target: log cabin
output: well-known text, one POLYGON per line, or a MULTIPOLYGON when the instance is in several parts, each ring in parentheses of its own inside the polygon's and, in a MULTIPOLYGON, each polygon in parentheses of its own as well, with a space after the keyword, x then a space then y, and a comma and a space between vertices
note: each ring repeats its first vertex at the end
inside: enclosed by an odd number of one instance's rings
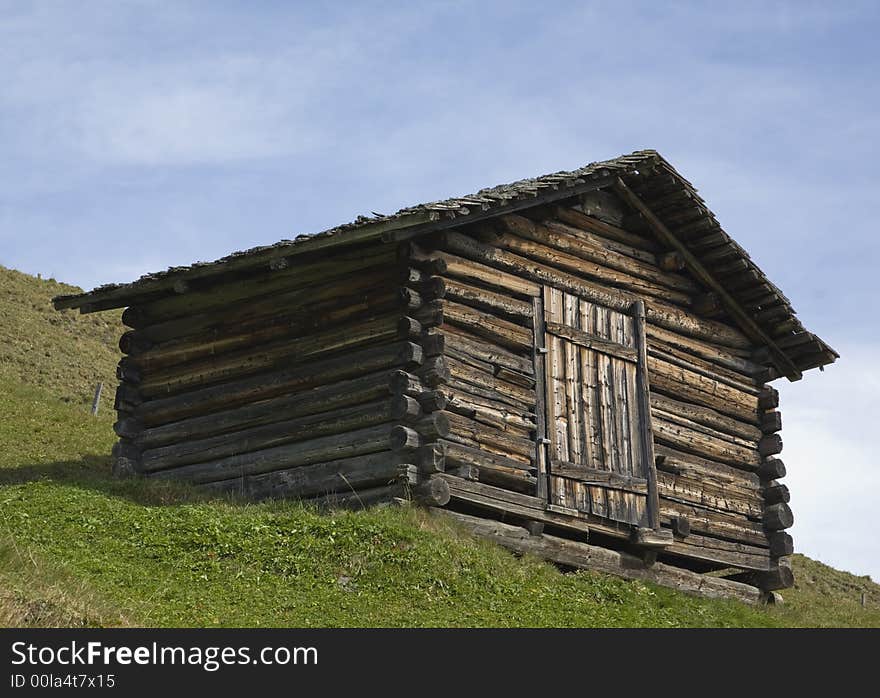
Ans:
POLYGON ((585 167, 485 189, 474 194, 356 220, 326 231, 139 278, 53 299, 56 309, 78 308, 83 314, 124 307, 116 399, 114 473, 185 480, 208 491, 253 499, 290 498, 341 506, 410 500, 430 507, 518 553, 536 554, 566 567, 595 569, 706 595, 765 602, 792 583, 789 491, 785 484, 778 392, 768 383, 834 362, 839 354, 801 324, 789 301, 720 225, 692 185, 655 151, 646 150, 585 167))

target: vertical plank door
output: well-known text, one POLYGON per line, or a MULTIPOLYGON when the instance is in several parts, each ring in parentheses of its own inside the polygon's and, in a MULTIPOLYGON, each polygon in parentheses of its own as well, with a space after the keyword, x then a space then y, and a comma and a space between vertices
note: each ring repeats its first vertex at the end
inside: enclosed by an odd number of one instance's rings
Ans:
POLYGON ((546 356, 544 360, 546 431, 549 442, 549 497, 551 503, 640 527, 658 528, 656 492, 644 334, 644 305, 636 302, 629 314, 598 305, 557 289, 545 287, 543 293, 546 356))

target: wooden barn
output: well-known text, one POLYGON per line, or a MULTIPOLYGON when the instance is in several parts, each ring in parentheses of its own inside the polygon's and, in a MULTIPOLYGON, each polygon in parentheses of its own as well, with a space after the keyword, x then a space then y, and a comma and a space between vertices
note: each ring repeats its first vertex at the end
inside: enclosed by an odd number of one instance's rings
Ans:
POLYGON ((534 553, 571 567, 594 568, 705 594, 757 601, 792 583, 789 492, 785 485, 778 392, 767 383, 831 363, 839 355, 800 323, 790 302, 721 227, 691 184, 653 150, 419 206, 275 244, 54 300, 56 309, 78 308, 84 313, 124 307, 116 407, 115 472, 186 480, 215 492, 360 505, 409 498, 443 510, 475 531, 521 553, 534 553))

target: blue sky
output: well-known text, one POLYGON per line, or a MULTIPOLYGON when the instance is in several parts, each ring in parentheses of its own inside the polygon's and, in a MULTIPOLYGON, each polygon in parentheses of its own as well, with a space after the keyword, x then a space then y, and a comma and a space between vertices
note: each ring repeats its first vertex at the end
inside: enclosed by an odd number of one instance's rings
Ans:
POLYGON ((873 229, 880 185, 878 136, 880 3, 656 3, 594 2, 296 3, 0 2, 0 264, 90 287, 322 229, 373 211, 381 212, 649 147, 657 149, 697 186, 723 224, 792 300, 803 322, 843 353, 839 364, 783 389, 785 451, 800 550, 833 564, 880 579, 880 545, 871 532, 880 476, 865 441, 877 422, 879 332, 871 312, 880 298, 877 281, 880 245, 873 229))

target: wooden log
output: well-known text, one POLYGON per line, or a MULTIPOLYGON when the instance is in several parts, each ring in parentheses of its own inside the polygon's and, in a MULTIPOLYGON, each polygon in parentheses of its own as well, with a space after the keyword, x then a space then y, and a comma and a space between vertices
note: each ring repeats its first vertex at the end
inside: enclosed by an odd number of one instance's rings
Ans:
MULTIPOLYGON (((638 297, 628 292, 609 289, 553 267, 538 263, 499 248, 486 246, 459 233, 445 232, 442 239, 445 248, 456 254, 531 280, 557 287, 609 308, 625 312, 638 297)), ((671 304, 653 299, 646 307, 647 320, 664 327, 727 346, 748 349, 752 343, 738 331, 722 323, 698 318, 671 304)))
POLYGON ((145 398, 190 390, 209 383, 236 379, 251 374, 294 363, 302 363, 310 359, 319 359, 330 355, 371 345, 384 344, 409 337, 408 324, 402 325, 399 315, 393 314, 369 319, 363 322, 300 338, 274 342, 224 354, 218 356, 147 373, 139 386, 139 390, 145 398))
POLYGON ((369 279, 370 284, 335 283, 329 286, 301 290, 294 294, 281 294, 277 297, 218 308, 209 313, 175 319, 145 328, 133 334, 141 341, 156 346, 138 358, 146 366, 156 367, 188 361, 202 356, 230 351, 256 341, 264 342, 285 335, 305 335, 345 323, 358 316, 371 312, 375 315, 392 309, 413 310, 421 305, 421 299, 406 287, 396 289, 390 285, 387 274, 369 279))
POLYGON ((687 518, 683 517, 672 517, 670 520, 670 527, 675 537, 682 538, 687 538, 690 534, 690 524, 687 518))
POLYGON ((304 503, 322 510, 327 509, 331 510, 338 509, 365 509, 371 506, 390 503, 406 495, 405 485, 394 483, 396 484, 346 492, 339 492, 319 497, 307 499, 304 503))
POLYGON ((284 444, 313 439, 320 436, 345 433, 390 421, 392 417, 391 400, 383 400, 329 412, 324 412, 262 425, 242 430, 201 439, 193 439, 164 446, 144 450, 141 458, 144 471, 151 471, 214 460, 227 456, 262 450, 284 444))
POLYGON ((617 247, 617 251, 637 257, 645 261, 653 263, 656 258, 650 251, 659 249, 654 240, 599 220, 576 209, 561 206, 554 209, 555 215, 561 220, 569 225, 579 229, 585 233, 590 233, 612 243, 620 243, 624 248, 617 247), (644 254, 639 254, 634 251, 640 251, 644 254), (651 254, 650 258, 647 254, 651 254))
POLYGON ((716 314, 723 311, 723 306, 720 299, 717 294, 711 292, 700 295, 694 298, 691 307, 697 314, 707 316, 716 314))
POLYGON ((434 388, 446 384, 451 380, 452 376, 451 370, 445 357, 443 356, 435 356, 426 360, 424 364, 417 372, 424 383, 429 387, 434 388))
POLYGON ((422 445, 422 440, 419 434, 413 428, 402 425, 395 425, 391 431, 390 436, 390 445, 393 451, 415 450, 422 445))
POLYGON ((756 397, 760 391, 748 377, 734 373, 725 368, 715 365, 710 362, 667 346, 654 340, 647 351, 651 356, 689 371, 713 382, 719 383, 756 397))
POLYGON ((766 592, 782 589, 789 588, 794 585, 794 576, 790 567, 782 565, 777 565, 766 571, 760 572, 748 572, 729 576, 725 579, 757 587, 766 592))
POLYGON ((443 322, 459 327, 471 333, 484 338, 505 348, 518 352, 530 351, 532 344, 532 334, 530 329, 509 321, 479 311, 466 305, 444 301, 443 306, 443 322))
POLYGON ((731 435, 756 443, 762 437, 762 430, 753 425, 722 414, 713 409, 674 399, 658 393, 652 393, 650 397, 652 409, 656 409, 663 412, 677 414, 694 422, 731 435))
POLYGON ((420 403, 415 399, 406 395, 398 395, 393 398, 391 405, 390 414, 392 419, 409 423, 419 420, 422 416, 422 409, 420 403))
POLYGON ((446 442, 440 441, 428 444, 418 449, 414 459, 421 473, 432 474, 445 471, 447 462, 447 449, 446 442))
POLYGON ((446 334, 435 327, 424 330, 420 343, 426 357, 432 357, 444 354, 446 343, 446 334))
POLYGON ((510 274, 474 261, 438 250, 426 252, 414 246, 415 253, 419 261, 427 266, 432 273, 478 283, 489 286, 504 292, 524 297, 540 297, 541 289, 539 285, 514 274, 510 274))
POLYGON ((790 493, 789 488, 785 485, 771 480, 762 490, 765 502, 768 504, 787 503, 790 501, 790 493))
POLYGON ((418 432, 425 441, 433 441, 438 439, 447 437, 450 432, 450 413, 442 412, 434 412, 424 416, 413 424, 413 428, 418 432))
POLYGON ((775 531, 768 534, 770 555, 775 558, 791 555, 794 551, 793 540, 791 535, 783 531, 775 531))
POLYGON ((778 434, 767 434, 758 442, 758 451, 763 456, 769 456, 777 454, 781 452, 783 447, 781 436, 778 434))
POLYGON ((686 539, 677 539, 665 549, 665 553, 672 556, 681 557, 710 564, 716 567, 737 567, 741 569, 757 570, 761 571, 770 569, 771 559, 769 551, 765 548, 691 533, 686 539))
POLYGON ((166 479, 179 479, 200 483, 210 482, 248 475, 351 457, 390 449, 391 424, 383 424, 345 433, 316 438, 254 452, 230 456, 220 459, 151 473, 151 477, 166 479))
POLYGON ((327 283, 334 279, 346 281, 364 273, 366 269, 379 270, 396 269, 396 251, 387 246, 374 245, 346 250, 338 250, 332 255, 319 260, 301 260, 289 269, 268 275, 263 273, 251 274, 239 279, 219 276, 198 290, 183 294, 175 294, 147 303, 140 304, 144 320, 150 322, 156 319, 166 320, 172 317, 180 317, 230 305, 245 299, 264 298, 284 292, 327 283))
POLYGON ((738 488, 758 492, 761 486, 759 476, 754 473, 708 459, 703 458, 660 444, 655 444, 655 449, 657 468, 666 472, 686 476, 698 481, 716 482, 719 486, 729 485, 738 488))
POLYGON ((779 394, 777 390, 767 385, 759 394, 758 405, 762 410, 769 410, 777 408, 779 405, 779 394))
MULTIPOLYGON (((614 283, 622 283, 633 284, 633 289, 640 283, 635 277, 650 281, 659 286, 687 293, 686 299, 699 288, 686 277, 665 273, 654 264, 646 263, 627 255, 619 253, 586 238, 576 230, 563 223, 548 221, 537 223, 523 217, 512 214, 501 218, 502 223, 511 233, 535 243, 549 246, 592 263, 588 268, 593 276, 614 283), (615 270, 624 274, 614 274, 615 270)), ((502 236, 500 244, 505 244, 502 236)))
POLYGON ((655 412, 652 421, 654 438, 660 443, 669 445, 680 450, 737 467, 749 470, 757 470, 761 462, 761 454, 755 449, 749 449, 720 438, 715 434, 705 433, 671 421, 661 417, 661 413, 655 412))
MULTIPOLYGON (((531 259, 557 269, 561 269, 581 277, 587 277, 602 283, 619 287, 635 293, 661 299, 668 302, 686 306, 690 306, 690 296, 686 293, 670 289, 642 278, 598 264, 538 242, 513 235, 506 234, 495 243, 500 248, 524 258, 531 259)), ((565 236, 574 242, 575 238, 565 236)), ((562 236, 556 238, 557 245, 559 240, 562 236)))
POLYGON ((506 295, 468 284, 461 281, 450 278, 448 279, 440 279, 443 283, 443 289, 442 296, 438 291, 434 297, 442 298, 472 307, 478 308, 501 316, 530 327, 532 323, 532 307, 531 303, 506 295))
POLYGON ((782 429, 782 419, 781 412, 777 411, 769 411, 763 413, 761 416, 761 430, 766 434, 777 432, 782 429))
POLYGON ((524 528, 455 512, 451 514, 457 522, 468 527, 474 534, 495 542, 518 554, 531 554, 571 568, 591 570, 671 587, 683 592, 713 598, 733 598, 756 605, 760 600, 760 593, 754 587, 715 577, 709 577, 661 563, 647 564, 637 556, 545 534, 533 535, 524 528))
POLYGON ((780 502, 766 507, 763 520, 765 528, 769 531, 777 531, 789 528, 793 525, 794 521, 793 513, 790 507, 784 502, 780 502))
POLYGON ((443 325, 441 330, 445 339, 445 346, 460 353, 469 355, 481 361, 491 364, 495 367, 505 368, 528 375, 535 375, 533 362, 530 358, 521 356, 490 343, 478 336, 460 328, 449 325, 443 325))
POLYGON ((446 481, 437 477, 431 477, 413 487, 411 491, 413 500, 421 505, 432 507, 441 507, 446 505, 450 500, 450 490, 446 481))
POLYGON ((421 346, 408 342, 390 344, 366 348, 344 355, 308 362, 289 369, 235 380, 218 385, 201 388, 165 398, 157 398, 144 403, 138 407, 136 415, 146 426, 162 424, 199 414, 269 398, 376 372, 388 368, 418 366, 422 361, 421 346))
POLYGON ((255 475, 226 480, 211 484, 212 490, 234 492, 253 500, 313 497, 331 492, 350 492, 374 486, 386 486, 399 478, 399 466, 394 463, 389 451, 375 453, 255 475))
POLYGON ((438 390, 433 390, 424 392, 417 396, 417 401, 423 412, 427 413, 432 412, 446 410, 448 403, 448 396, 444 391, 438 390))
POLYGON ((486 398, 449 386, 444 386, 443 391, 447 399, 447 406, 450 411, 476 420, 503 430, 507 430, 508 426, 514 427, 517 433, 526 433, 531 434, 535 429, 536 414, 514 409, 504 403, 486 398))
POLYGON ((786 474, 786 469, 783 461, 779 459, 770 457, 764 459, 758 470, 758 474, 763 478, 768 480, 772 480, 784 478, 786 474))
POLYGON ((672 349, 685 352, 689 355, 733 371, 738 375, 751 376, 763 370, 763 367, 736 353, 738 350, 720 345, 708 340, 698 340, 676 331, 663 328, 653 323, 649 323, 646 327, 646 333, 650 339, 649 345, 660 346, 668 352, 672 349))
POLYGON ((330 411, 380 399, 394 393, 401 395, 420 394, 425 388, 419 381, 410 387, 401 377, 413 378, 404 372, 391 372, 387 370, 360 377, 317 387, 295 393, 240 406, 235 408, 189 418, 146 429, 136 421, 131 428, 136 434, 135 441, 141 448, 153 448, 187 440, 192 440, 293 418, 330 411))
POLYGON ((728 512, 758 519, 762 516, 764 505, 760 492, 727 484, 718 484, 713 481, 672 474, 661 471, 658 474, 658 493, 664 498, 686 504, 707 507, 717 511, 728 512))
POLYGON ((448 415, 451 427, 447 439, 461 444, 471 446, 477 443, 480 448, 524 463, 529 465, 533 464, 535 445, 530 439, 512 435, 508 433, 454 413, 448 415))
MULTIPOLYGON (((455 388, 455 380, 463 381, 475 387, 490 391, 489 396, 501 401, 507 398, 513 401, 514 406, 521 405, 525 406, 534 404, 534 391, 499 377, 490 372, 478 369, 472 362, 466 363, 450 355, 446 361, 450 372, 450 383, 455 388)), ((463 388, 475 394, 480 394, 475 389, 463 388)))
POLYGON ((677 271, 682 271, 685 267, 685 260, 679 252, 675 251, 671 251, 662 254, 657 257, 658 266, 663 270, 668 272, 677 271))
POLYGON ((751 520, 744 516, 727 512, 717 511, 704 507, 686 504, 661 497, 660 502, 661 522, 668 526, 672 517, 684 517, 689 519, 692 532, 709 535, 724 539, 731 540, 767 548, 768 543, 766 532, 760 523, 751 520))

